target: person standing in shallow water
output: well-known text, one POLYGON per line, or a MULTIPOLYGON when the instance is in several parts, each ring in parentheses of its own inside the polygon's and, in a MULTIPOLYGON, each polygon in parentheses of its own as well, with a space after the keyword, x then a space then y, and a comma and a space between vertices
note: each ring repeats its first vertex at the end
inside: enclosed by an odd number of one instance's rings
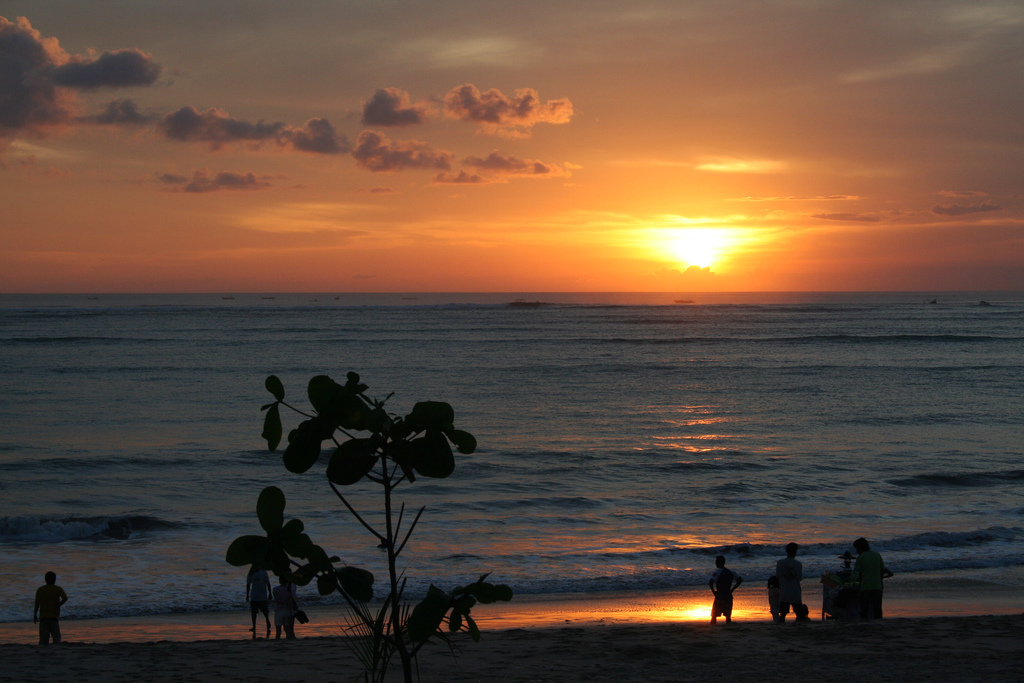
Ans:
POLYGON ((726 623, 731 623, 731 618, 733 603, 733 591, 740 586, 743 580, 741 576, 725 567, 726 560, 724 556, 720 555, 716 557, 716 570, 709 581, 709 586, 714 596, 711 618, 711 623, 716 623, 718 616, 724 616, 726 623))
POLYGON ((882 557, 878 552, 870 550, 869 542, 864 537, 854 540, 853 545, 858 554, 851 577, 855 581, 859 581, 859 591, 860 615, 861 619, 882 619, 883 579, 893 576, 892 572, 885 566, 882 557))
POLYGON ((63 589, 56 585, 56 574, 50 570, 44 575, 45 585, 38 588, 36 592, 33 616, 33 623, 38 623, 39 629, 39 644, 44 646, 49 644, 50 638, 56 644, 61 642, 61 636, 59 624, 60 607, 69 600, 63 589))
POLYGON ((779 581, 780 592, 779 597, 779 613, 777 623, 784 623, 791 606, 798 621, 806 620, 807 616, 803 611, 801 584, 802 577, 802 563, 796 560, 796 554, 799 547, 797 543, 788 543, 785 548, 787 557, 778 561, 776 568, 776 575, 779 581))

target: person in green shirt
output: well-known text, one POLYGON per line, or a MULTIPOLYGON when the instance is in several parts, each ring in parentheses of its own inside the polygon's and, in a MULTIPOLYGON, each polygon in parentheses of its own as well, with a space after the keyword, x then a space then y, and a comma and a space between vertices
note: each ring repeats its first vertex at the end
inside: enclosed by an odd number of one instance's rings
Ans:
POLYGON ((56 574, 50 570, 44 576, 46 584, 38 588, 36 592, 33 616, 33 623, 38 623, 39 629, 39 645, 48 645, 51 637, 55 644, 62 642, 59 625, 60 609, 63 604, 67 602, 68 598, 63 589, 56 585, 56 574))
POLYGON ((876 551, 872 551, 867 540, 863 537, 855 540, 853 545, 858 554, 851 578, 855 581, 859 581, 859 593, 860 613, 861 619, 883 619, 882 603, 883 591, 883 579, 894 575, 885 565, 881 555, 876 551))

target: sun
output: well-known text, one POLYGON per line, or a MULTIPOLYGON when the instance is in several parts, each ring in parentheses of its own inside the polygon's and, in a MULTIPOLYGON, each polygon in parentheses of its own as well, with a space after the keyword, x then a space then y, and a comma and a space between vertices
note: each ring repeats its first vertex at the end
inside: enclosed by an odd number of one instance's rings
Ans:
POLYGON ((705 228, 674 230, 671 235, 666 235, 663 249, 674 259, 687 265, 693 266, 708 267, 713 265, 722 253, 728 242, 725 231, 705 228))

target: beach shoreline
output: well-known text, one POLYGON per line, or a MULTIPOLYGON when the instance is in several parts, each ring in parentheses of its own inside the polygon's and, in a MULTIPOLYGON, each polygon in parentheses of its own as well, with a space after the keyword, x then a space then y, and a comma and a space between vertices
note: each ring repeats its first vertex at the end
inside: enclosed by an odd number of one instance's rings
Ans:
MULTIPOLYGON (((644 626, 709 622, 711 595, 707 588, 692 586, 672 589, 559 595, 516 595, 511 602, 477 606, 472 613, 483 631, 604 626, 644 626)), ((978 617, 988 615, 1012 615, 1024 612, 1024 587, 1016 579, 1010 584, 988 582, 972 572, 943 572, 928 576, 906 575, 887 580, 885 617, 902 619, 978 617)), ((189 641, 251 639, 249 611, 238 611, 169 614, 93 619, 69 619, 67 606, 61 628, 66 642, 105 644, 123 642, 189 641)), ((303 604, 311 622, 297 627, 299 636, 330 637, 345 633, 349 610, 341 605, 322 606, 303 604)), ((734 618, 737 623, 771 624, 764 586, 749 580, 735 593, 734 618)), ((0 643, 34 644, 37 640, 36 626, 27 621, 0 623, 0 643)), ((808 578, 803 583, 804 602, 809 608, 812 622, 822 622, 821 584, 808 578)), ((265 621, 259 614, 257 636, 264 636, 265 621)))
MULTIPOLYGON (((880 621, 836 621, 780 625, 759 621, 712 625, 706 622, 619 624, 502 629, 485 632, 479 644, 460 634, 454 638, 455 658, 443 643, 433 643, 421 653, 418 661, 420 680, 465 683, 477 681, 676 681, 680 680, 731 681, 782 675, 817 681, 1004 681, 1021 680, 1024 663, 1020 635, 1024 630, 1024 614, 991 616, 894 618, 880 621)), ((208 682, 228 680, 283 681, 357 680, 362 670, 342 637, 305 637, 293 641, 207 640, 91 644, 74 642, 44 648, 22 644, 0 644, 0 681, 105 681, 109 683, 182 680, 208 682)), ((389 672, 388 680, 402 680, 397 665, 389 672)))

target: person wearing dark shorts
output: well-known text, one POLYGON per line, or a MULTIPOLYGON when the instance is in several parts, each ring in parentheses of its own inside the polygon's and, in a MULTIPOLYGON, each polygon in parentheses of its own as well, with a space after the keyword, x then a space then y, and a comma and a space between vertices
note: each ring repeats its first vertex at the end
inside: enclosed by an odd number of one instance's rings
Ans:
POLYGON ((716 623, 719 616, 724 616, 726 623, 731 623, 733 603, 733 592, 744 581, 741 576, 725 567, 726 560, 724 556, 720 555, 716 557, 716 570, 709 581, 709 586, 714 596, 711 618, 711 623, 716 623))
POLYGON ((265 570, 252 568, 248 575, 246 585, 246 598, 250 604, 252 624, 252 638, 256 640, 256 626, 258 615, 262 611, 266 622, 266 636, 269 640, 271 632, 271 625, 269 617, 269 599, 272 589, 268 574, 265 570))
POLYGON ((39 644, 44 646, 49 644, 50 638, 56 644, 61 642, 61 636, 59 624, 60 608, 68 599, 63 589, 56 585, 56 574, 50 570, 44 576, 45 584, 37 589, 33 617, 33 622, 39 625, 39 644))

